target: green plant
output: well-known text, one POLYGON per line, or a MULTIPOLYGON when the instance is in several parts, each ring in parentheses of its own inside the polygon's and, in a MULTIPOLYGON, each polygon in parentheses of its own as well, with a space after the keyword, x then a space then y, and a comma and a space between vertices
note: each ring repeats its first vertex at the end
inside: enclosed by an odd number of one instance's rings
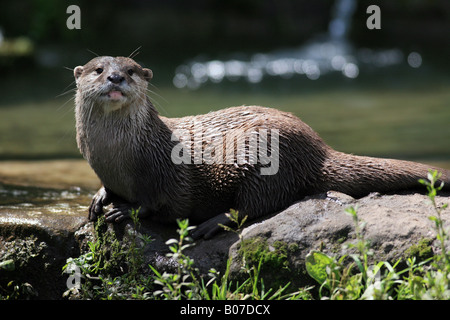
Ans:
MULTIPOLYGON (((147 236, 141 235, 138 231, 140 224, 136 210, 130 214, 135 226, 129 231, 126 243, 118 240, 108 228, 105 221, 101 219, 96 223, 96 241, 88 243, 89 251, 75 259, 68 259, 66 270, 72 265, 77 266, 83 279, 81 287, 69 293, 76 293, 78 298, 101 299, 200 299, 209 300, 312 299, 311 288, 301 288, 292 293, 288 293, 290 282, 284 283, 277 288, 266 287, 260 273, 265 264, 274 265, 278 268, 285 268, 289 248, 282 244, 273 244, 269 253, 265 239, 244 239, 241 232, 246 218, 240 219, 237 211, 231 211, 228 216, 236 227, 223 226, 227 231, 238 233, 242 260, 240 267, 244 276, 241 283, 231 279, 231 257, 227 262, 223 275, 211 268, 207 275, 201 275, 186 251, 193 244, 188 232, 193 229, 187 220, 178 220, 178 239, 172 239, 166 242, 170 251, 167 256, 176 263, 174 272, 162 272, 149 265, 152 275, 145 275, 143 248, 152 240, 147 236)), ((320 284, 318 292, 319 298, 340 300, 349 299, 450 299, 450 270, 449 255, 445 246, 449 238, 442 219, 442 213, 448 205, 438 206, 435 197, 442 186, 434 186, 439 178, 438 172, 429 172, 428 181, 421 181, 428 187, 428 194, 435 213, 429 218, 433 221, 440 252, 433 256, 430 247, 432 239, 423 239, 416 245, 412 246, 406 261, 399 260, 392 264, 388 261, 372 262, 372 250, 369 242, 364 236, 365 223, 359 219, 356 208, 347 208, 346 213, 351 216, 355 227, 355 242, 343 245, 351 252, 338 258, 313 249, 306 258, 306 267, 308 274, 320 284), (397 270, 406 263, 407 268, 397 270)), ((5 261, 5 268, 9 266, 5 261)))
POLYGON ((196 275, 197 269, 193 267, 194 262, 191 258, 184 254, 184 251, 191 246, 192 238, 189 237, 189 231, 193 229, 189 224, 188 219, 184 220, 177 220, 179 239, 171 239, 166 242, 171 252, 166 255, 177 263, 177 272, 175 273, 164 272, 162 274, 152 266, 149 266, 154 273, 154 283, 161 286, 159 290, 156 290, 153 294, 156 298, 160 298, 169 300, 192 299, 199 297, 200 283, 196 275))
POLYGON ((437 238, 440 244, 441 253, 438 257, 443 263, 443 267, 448 269, 450 266, 450 256, 446 249, 445 242, 449 240, 449 235, 445 229, 441 214, 448 206, 448 204, 445 204, 441 207, 438 206, 435 199, 438 191, 442 190, 444 183, 443 181, 437 188, 435 185, 440 178, 442 174, 435 170, 428 173, 428 181, 422 179, 418 181, 427 187, 428 192, 428 196, 430 200, 436 215, 428 217, 435 223, 435 229, 437 233, 437 238))
MULTIPOLYGON (((319 297, 329 299, 450 299, 450 271, 449 254, 446 250, 445 242, 450 239, 445 229, 441 214, 443 210, 447 208, 447 204, 440 207, 436 204, 435 197, 438 191, 442 189, 443 185, 434 186, 441 176, 435 171, 431 171, 428 175, 428 181, 423 180, 419 181, 426 186, 430 200, 436 215, 429 217, 435 224, 436 237, 440 245, 441 253, 417 263, 415 255, 406 260, 407 268, 400 271, 396 271, 402 260, 398 260, 393 265, 386 261, 369 264, 369 258, 372 254, 369 243, 364 237, 363 231, 365 224, 359 220, 356 209, 351 207, 345 211, 352 216, 355 227, 356 243, 347 246, 356 249, 356 253, 349 256, 354 261, 350 263, 345 261, 349 258, 345 255, 338 259, 319 251, 311 251, 306 258, 306 267, 308 274, 320 284, 319 297)), ((423 252, 424 241, 410 251, 415 253, 420 247, 423 252)), ((428 248, 425 254, 429 255, 428 248)), ((427 244, 431 241, 427 240, 427 244)))
POLYGON ((306 267, 308 274, 320 284, 319 295, 322 298, 337 299, 337 300, 358 299, 369 290, 373 291, 375 287, 375 280, 380 271, 382 264, 377 264, 369 268, 368 258, 373 253, 370 249, 370 242, 364 238, 363 230, 365 226, 364 222, 360 221, 355 208, 351 207, 346 209, 346 213, 352 217, 355 226, 356 244, 346 244, 347 248, 352 248, 356 249, 356 253, 348 255, 354 261, 347 264, 348 256, 345 255, 338 259, 319 251, 311 251, 306 258, 306 267), (327 289, 329 296, 325 295, 323 289, 327 289), (360 272, 354 272, 355 264, 360 272))
POLYGON ((148 293, 151 289, 152 284, 147 277, 140 273, 140 270, 143 266, 143 248, 153 240, 150 237, 142 235, 137 231, 140 225, 138 218, 138 210, 132 210, 130 213, 135 228, 129 229, 127 241, 120 242, 116 237, 113 231, 109 231, 104 217, 100 217, 96 223, 95 228, 95 242, 88 242, 88 251, 76 258, 69 258, 63 268, 63 272, 69 273, 80 278, 80 285, 70 287, 64 294, 65 297, 72 297, 84 299, 148 299, 148 293))
MULTIPOLYGON (((293 293, 285 293, 289 283, 275 290, 271 288, 266 288, 263 281, 260 277, 260 272, 263 261, 263 258, 259 259, 258 265, 250 265, 244 262, 242 268, 246 277, 242 283, 230 281, 231 258, 227 260, 227 264, 224 274, 222 275, 214 269, 210 269, 208 276, 209 280, 199 275, 198 269, 194 268, 194 261, 183 252, 191 246, 192 239, 189 236, 189 231, 194 227, 189 227, 188 220, 180 220, 178 224, 179 239, 172 239, 166 242, 171 252, 167 256, 177 262, 177 272, 173 273, 167 272, 161 273, 152 266, 150 267, 154 274, 154 283, 160 286, 154 293, 155 298, 168 300, 177 299, 231 300, 242 300, 253 299, 258 300, 265 299, 269 300, 276 299, 305 299, 310 296, 308 292, 309 288, 299 290, 293 293)), ((232 222, 236 223, 237 228, 225 227, 227 231, 238 233, 241 242, 243 238, 241 232, 245 219, 240 220, 237 211, 231 211, 228 216, 232 222)))
POLYGON ((231 209, 230 212, 225 214, 232 223, 236 224, 236 227, 234 228, 231 227, 226 225, 220 224, 218 225, 220 226, 226 231, 236 233, 239 237, 240 241, 242 241, 242 229, 248 217, 246 216, 241 219, 240 220, 239 213, 237 210, 231 209))
POLYGON ((435 213, 436 214, 428 218, 435 223, 436 237, 439 243, 440 249, 440 253, 433 257, 432 267, 427 270, 424 275, 418 275, 410 274, 410 279, 413 283, 410 287, 410 291, 413 298, 418 299, 431 299, 446 300, 450 299, 450 255, 446 248, 446 244, 449 240, 449 236, 444 227, 444 222, 442 219, 442 211, 449 207, 447 203, 440 207, 437 205, 435 197, 445 184, 442 181, 438 187, 436 184, 442 175, 435 170, 428 173, 428 180, 420 180, 421 183, 427 187, 428 195, 435 213))
MULTIPOLYGON (((241 219, 237 210, 231 210, 227 217, 237 226, 233 227, 221 225, 225 230, 238 234, 240 246, 240 254, 242 259, 241 270, 247 277, 241 285, 237 284, 237 290, 233 292, 230 296, 242 299, 252 299, 259 300, 264 299, 268 300, 279 299, 306 299, 310 297, 309 288, 300 289, 291 293, 286 293, 291 282, 288 282, 282 285, 276 290, 273 288, 266 288, 264 281, 260 276, 263 265, 268 265, 274 269, 286 267, 287 250, 287 246, 280 242, 275 242, 272 247, 273 251, 270 251, 265 240, 260 238, 248 239, 244 239, 242 232, 243 227, 247 219, 247 215, 241 219)), ((227 268, 224 278, 222 278, 222 283, 227 281, 231 260, 231 256, 227 264, 227 268)))

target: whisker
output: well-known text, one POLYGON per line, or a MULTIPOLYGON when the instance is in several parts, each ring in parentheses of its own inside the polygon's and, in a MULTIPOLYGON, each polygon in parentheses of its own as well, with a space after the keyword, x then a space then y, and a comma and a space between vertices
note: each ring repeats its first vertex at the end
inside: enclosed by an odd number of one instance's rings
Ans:
POLYGON ((76 88, 73 88, 68 90, 66 89, 74 83, 72 83, 69 85, 65 88, 64 87, 64 92, 62 92, 62 93, 55 96, 55 98, 58 98, 63 96, 67 94, 72 92, 76 92, 76 88))
POLYGON ((100 55, 91 50, 87 48, 86 50, 97 57, 101 56, 100 55))
MULTIPOLYGON (((58 107, 57 110, 58 111, 65 107, 69 102, 75 99, 75 96, 73 96, 69 99, 63 104, 58 107)), ((67 109, 70 110, 72 109, 67 109)))
MULTIPOLYGON (((147 91, 153 94, 158 96, 158 97, 162 99, 167 103, 168 103, 168 100, 163 97, 163 96, 159 94, 155 91, 148 88, 146 88, 147 91)), ((150 84, 155 90, 159 90, 156 86, 150 83, 150 84)))
POLYGON ((94 103, 92 102, 91 101, 88 115, 87 122, 85 123, 90 124, 90 120, 92 112, 94 108, 94 103))
POLYGON ((134 50, 128 57, 129 58, 133 59, 140 53, 139 50, 143 47, 141 46, 140 46, 134 50))
MULTIPOLYGON (((63 108, 71 101, 75 99, 75 97, 72 97, 63 104, 57 108, 57 111, 59 111, 63 108)), ((66 108, 66 110, 61 114, 60 119, 62 119, 66 116, 68 112, 73 110, 73 108, 66 108)))
MULTIPOLYGON (((170 116, 170 113, 163 107, 162 103, 158 101, 155 97, 162 99, 165 104, 167 104, 170 102, 160 94, 155 91, 150 89, 147 87, 146 86, 145 91, 149 93, 149 94, 144 93, 154 104, 157 108, 164 112, 165 115, 170 116)), ((149 83, 155 90, 159 90, 159 88, 154 85, 155 84, 149 83)))

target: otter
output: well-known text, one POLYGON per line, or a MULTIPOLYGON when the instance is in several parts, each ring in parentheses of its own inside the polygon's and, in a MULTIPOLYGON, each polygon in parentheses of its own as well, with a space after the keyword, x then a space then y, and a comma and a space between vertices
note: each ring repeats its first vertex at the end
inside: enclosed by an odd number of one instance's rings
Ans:
POLYGON ((418 179, 427 177, 429 169, 438 170, 447 189, 450 185, 450 171, 414 162, 352 155, 336 151, 326 144, 315 131, 293 114, 259 106, 247 106, 233 107, 201 115, 178 118, 168 118, 159 115, 146 93, 148 83, 153 77, 152 70, 142 67, 131 58, 102 56, 94 58, 86 64, 75 68, 74 73, 77 88, 75 100, 77 143, 80 151, 102 182, 102 186, 94 196, 89 207, 89 220, 96 220, 103 212, 105 206, 112 205, 104 214, 107 222, 119 222, 130 216, 131 209, 139 209, 139 216, 162 222, 171 222, 184 217, 199 225, 192 234, 194 238, 210 238, 222 229, 219 225, 231 223, 226 214, 232 209, 250 220, 281 211, 306 196, 333 190, 345 193, 353 197, 361 197, 372 192, 395 192, 419 187, 418 179), (270 172, 270 157, 278 163, 270 172), (260 154, 266 145, 266 157, 260 154))

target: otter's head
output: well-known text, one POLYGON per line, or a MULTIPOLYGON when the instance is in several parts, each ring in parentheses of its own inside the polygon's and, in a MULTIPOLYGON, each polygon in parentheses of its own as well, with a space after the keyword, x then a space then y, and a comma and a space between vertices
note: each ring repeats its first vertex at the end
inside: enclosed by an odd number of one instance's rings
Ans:
POLYGON ((145 101, 148 82, 152 77, 152 70, 143 68, 131 58, 102 56, 93 59, 83 66, 79 66, 74 69, 74 74, 77 86, 77 96, 85 102, 90 102, 102 106, 105 113, 117 110, 125 106, 130 105, 137 101, 145 101))

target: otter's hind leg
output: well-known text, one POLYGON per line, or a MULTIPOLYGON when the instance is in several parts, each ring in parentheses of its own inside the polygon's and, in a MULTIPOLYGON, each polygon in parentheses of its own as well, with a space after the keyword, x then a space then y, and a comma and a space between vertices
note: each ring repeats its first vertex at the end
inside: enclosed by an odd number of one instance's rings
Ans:
POLYGON ((206 239, 210 239, 218 233, 224 229, 219 225, 231 226, 232 222, 225 213, 216 216, 202 223, 193 230, 191 234, 192 238, 195 240, 202 238, 206 239))

